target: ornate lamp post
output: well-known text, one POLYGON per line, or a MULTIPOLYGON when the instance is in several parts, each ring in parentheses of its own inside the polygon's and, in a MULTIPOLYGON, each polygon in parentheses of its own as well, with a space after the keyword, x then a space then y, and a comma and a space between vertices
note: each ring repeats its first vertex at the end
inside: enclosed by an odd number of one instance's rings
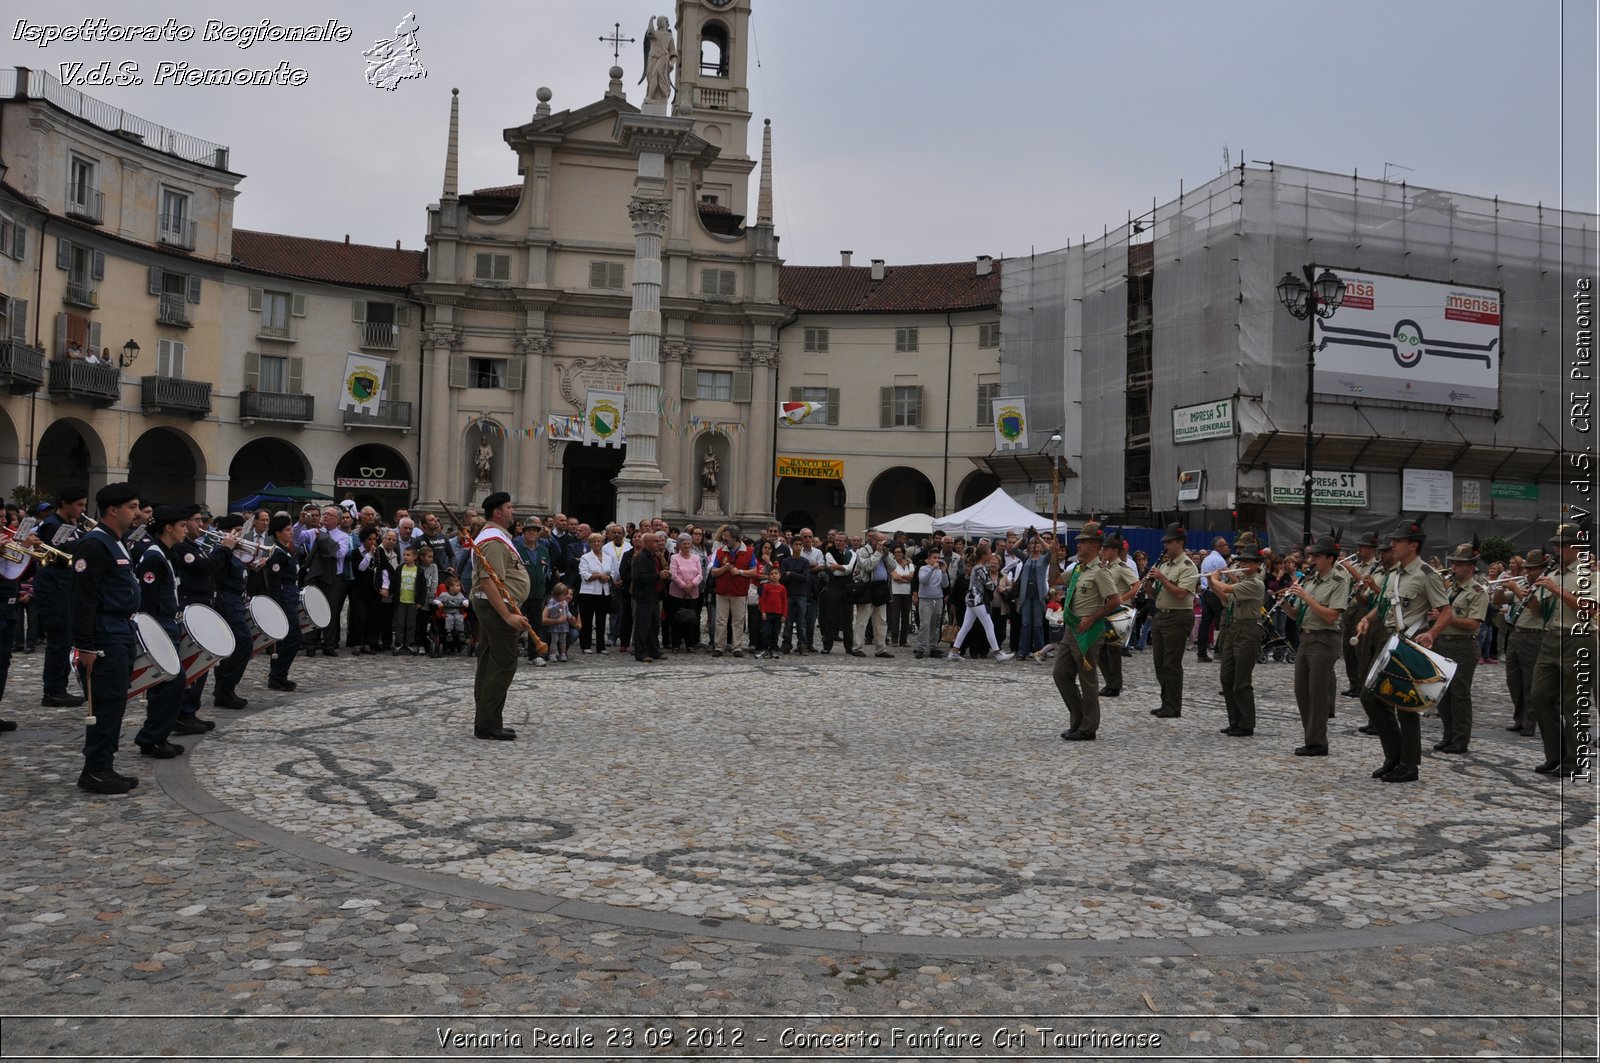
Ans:
POLYGON ((1312 504, 1315 444, 1313 435, 1315 354, 1319 346, 1315 340, 1315 320, 1330 318, 1344 302, 1346 283, 1330 270, 1326 269, 1313 280, 1313 265, 1307 265, 1303 267, 1304 280, 1291 273, 1286 273, 1276 287, 1279 299, 1294 317, 1308 322, 1308 338, 1302 349, 1307 352, 1306 427, 1303 484, 1304 494, 1303 545, 1308 548, 1313 541, 1312 524, 1312 504))
POLYGON ((140 348, 136 341, 130 339, 122 349, 120 357, 120 363, 123 368, 130 368, 136 360, 140 352, 140 348))

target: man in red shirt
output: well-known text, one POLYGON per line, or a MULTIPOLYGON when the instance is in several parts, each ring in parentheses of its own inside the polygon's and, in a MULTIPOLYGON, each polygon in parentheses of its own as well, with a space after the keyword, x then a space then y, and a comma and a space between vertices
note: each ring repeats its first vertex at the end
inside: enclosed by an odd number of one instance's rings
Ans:
MULTIPOLYGON (((751 580, 757 576, 755 550, 742 542, 738 526, 728 526, 724 531, 709 570, 717 598, 717 622, 720 629, 725 617, 731 621, 731 636, 720 649, 714 649, 714 656, 720 657, 728 649, 736 657, 742 657, 746 638, 746 600, 751 580)), ((717 633, 713 632, 712 641, 715 647, 717 633)))

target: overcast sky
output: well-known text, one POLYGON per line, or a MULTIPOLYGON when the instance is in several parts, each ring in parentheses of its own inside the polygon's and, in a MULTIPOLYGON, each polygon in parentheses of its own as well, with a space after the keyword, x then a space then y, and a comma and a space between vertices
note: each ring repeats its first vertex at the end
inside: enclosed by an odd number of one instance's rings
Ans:
MULTIPOLYGON (((777 225, 787 262, 826 265, 844 248, 895 263, 1023 254, 1079 241, 1217 175, 1225 155, 1377 177, 1385 174, 1431 188, 1596 210, 1596 18, 1593 0, 1343 0, 1339 3, 1003 0, 755 0, 751 154, 759 156, 759 121, 773 120, 777 225)), ((427 204, 439 198, 451 87, 460 87, 462 190, 520 180, 501 132, 532 117, 537 87, 550 86, 555 110, 579 107, 603 96, 612 54, 597 38, 619 21, 626 36, 640 37, 649 15, 673 11, 669 0, 359 0, 342 3, 9 2, 0 61, 59 72, 62 62, 137 62, 145 85, 83 89, 151 121, 231 147, 232 168, 247 175, 235 208, 238 227, 421 248, 427 204), (198 30, 190 43, 33 44, 17 38, 18 19, 46 25, 101 15, 117 23, 177 21, 198 30), (363 52, 411 11, 415 10, 426 77, 385 92, 365 84, 363 52), (332 12, 354 33, 349 43, 202 44, 205 21, 315 23, 332 12), (302 87, 175 87, 153 83, 160 61, 206 66, 304 67, 310 76, 302 87)), ((622 50, 628 98, 639 103, 640 45, 622 50)))

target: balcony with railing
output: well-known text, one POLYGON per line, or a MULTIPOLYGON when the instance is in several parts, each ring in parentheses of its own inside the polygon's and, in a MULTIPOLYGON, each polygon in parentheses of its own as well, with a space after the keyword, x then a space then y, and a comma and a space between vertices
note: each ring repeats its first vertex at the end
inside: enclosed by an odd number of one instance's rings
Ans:
POLYGON ((184 295, 172 293, 164 293, 160 298, 158 310, 158 323, 185 328, 193 327, 189 312, 189 305, 184 295))
POLYGON ((68 280, 62 301, 71 305, 91 309, 98 308, 98 292, 88 280, 68 280))
POLYGON ((729 89, 714 88, 702 86, 695 86, 695 106, 707 109, 718 110, 729 110, 733 108, 733 94, 729 89))
POLYGON ((0 381, 14 394, 31 393, 44 385, 47 376, 44 352, 17 341, 0 341, 0 381))
POLYGON ((120 400, 120 371, 118 367, 60 358, 51 361, 49 365, 48 390, 53 397, 70 401, 81 401, 102 406, 111 405, 120 400))
POLYGON ((257 391, 244 391, 239 395, 240 418, 245 421, 260 420, 291 423, 304 423, 312 420, 314 412, 314 396, 307 394, 285 393, 257 391))
POLYGON ((295 339, 294 328, 292 319, 277 323, 270 323, 264 316, 258 328, 258 338, 292 343, 295 339))
POLYGON ((193 250, 195 246, 196 222, 179 215, 162 214, 160 218, 158 237, 160 243, 186 250, 193 250))
POLYGON ((348 408, 343 411, 343 422, 346 429, 365 428, 392 429, 408 432, 413 428, 412 413, 413 404, 409 401, 394 401, 382 400, 376 414, 365 414, 348 408))
POLYGON ((367 321, 360 324, 360 346, 372 349, 398 349, 398 327, 392 323, 367 321))
POLYGON ((211 412, 211 383, 164 376, 147 376, 141 379, 141 398, 145 413, 158 412, 181 413, 203 418, 211 412))
POLYGON ((69 185, 66 200, 66 215, 96 224, 103 220, 103 197, 100 191, 92 187, 84 185, 69 185))

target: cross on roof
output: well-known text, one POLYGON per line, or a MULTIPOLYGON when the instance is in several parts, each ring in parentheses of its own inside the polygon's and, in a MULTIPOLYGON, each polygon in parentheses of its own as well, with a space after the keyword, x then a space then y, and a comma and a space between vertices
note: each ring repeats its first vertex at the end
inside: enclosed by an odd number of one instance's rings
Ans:
POLYGON ((625 43, 636 43, 636 38, 623 38, 620 34, 620 22, 616 22, 614 26, 613 36, 602 36, 598 38, 601 43, 609 43, 613 44, 614 62, 620 59, 620 44, 625 43))

